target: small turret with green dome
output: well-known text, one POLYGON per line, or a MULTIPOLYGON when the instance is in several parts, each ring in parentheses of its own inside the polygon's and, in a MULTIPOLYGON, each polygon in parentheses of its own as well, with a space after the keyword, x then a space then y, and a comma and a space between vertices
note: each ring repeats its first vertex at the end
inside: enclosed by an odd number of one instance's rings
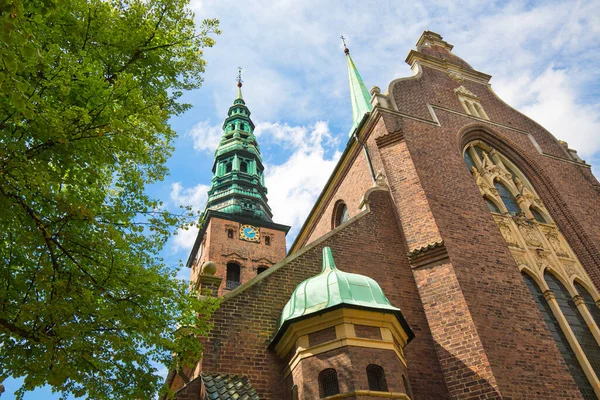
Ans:
POLYGON ((336 267, 330 247, 323 247, 323 267, 320 273, 302 282, 297 286, 283 310, 279 322, 279 329, 274 341, 283 334, 288 325, 296 321, 343 307, 360 309, 386 313, 395 315, 407 334, 410 341, 414 335, 408 324, 402 315, 400 309, 391 305, 378 283, 372 278, 362 275, 341 271, 336 267))
POLYGON ((223 134, 215 153, 215 157, 212 170, 213 176, 210 189, 208 193, 207 209, 251 218, 271 222, 272 220, 272 213, 267 201, 267 191, 264 181, 264 169, 258 144, 254 132, 255 126, 250 117, 250 112, 243 99, 241 90, 242 86, 241 75, 238 75, 238 95, 228 111, 228 115, 223 124, 223 134))

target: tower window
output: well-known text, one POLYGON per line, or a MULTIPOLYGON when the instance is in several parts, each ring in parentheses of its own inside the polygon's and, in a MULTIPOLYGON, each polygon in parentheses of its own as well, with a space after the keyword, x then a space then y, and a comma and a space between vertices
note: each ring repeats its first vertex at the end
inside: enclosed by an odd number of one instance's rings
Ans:
POLYGON ((514 215, 519 213, 521 210, 514 196, 507 187, 503 184, 495 180, 494 185, 498 192, 498 193, 502 200, 509 213, 514 215))
POLYGON ((248 164, 245 162, 241 162, 240 165, 240 171, 243 172, 248 172, 248 164))
POLYGON ((268 236, 266 236, 265 239, 265 245, 269 246, 271 243, 271 238, 268 236))
POLYGON ((261 274, 262 273, 268 269, 268 267, 264 267, 265 266, 261 267, 257 267, 257 275, 261 274))
POLYGON ((226 285, 226 289, 234 289, 240 285, 240 266, 235 263, 228 263, 227 266, 226 285))
POLYGON ((231 162, 227 162, 226 164, 225 171, 226 173, 230 173, 232 170, 232 164, 231 162))
POLYGON ((369 364, 366 369, 368 382, 369 386, 369 390, 374 391, 380 391, 387 392, 388 390, 387 384, 384 371, 382 367, 374 364, 369 364))
POLYGON ((349 216, 348 209, 344 202, 343 201, 339 201, 336 205, 334 210, 334 214, 333 227, 334 228, 340 225, 349 220, 349 216))
POLYGON ((227 229, 227 236, 228 238, 232 238, 234 237, 234 233, 233 229, 227 229))
POLYGON ((320 372, 318 376, 320 397, 322 398, 334 395, 339 393, 339 386, 337 373, 335 369, 329 368, 320 372))

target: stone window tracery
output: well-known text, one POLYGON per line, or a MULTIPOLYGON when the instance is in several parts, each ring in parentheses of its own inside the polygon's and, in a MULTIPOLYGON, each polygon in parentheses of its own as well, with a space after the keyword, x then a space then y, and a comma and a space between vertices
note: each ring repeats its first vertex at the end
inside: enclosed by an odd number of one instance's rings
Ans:
POLYGON ((461 104, 466 113, 473 116, 484 119, 489 120, 489 118, 487 114, 483 108, 477 96, 462 85, 454 89, 455 94, 456 93, 461 104))
POLYGON ((507 245, 545 321, 547 326, 585 399, 600 398, 600 331, 597 324, 600 319, 600 295, 574 253, 547 211, 544 204, 527 178, 513 162, 483 141, 473 141, 464 148, 463 158, 507 245), (590 293, 584 288, 593 288, 590 293))

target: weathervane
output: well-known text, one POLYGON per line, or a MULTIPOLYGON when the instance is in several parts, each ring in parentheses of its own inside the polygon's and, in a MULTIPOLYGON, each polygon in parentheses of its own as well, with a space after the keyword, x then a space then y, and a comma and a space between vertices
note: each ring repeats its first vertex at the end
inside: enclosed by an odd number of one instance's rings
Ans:
POLYGON ((346 45, 346 39, 343 35, 340 37, 343 43, 344 49, 345 54, 349 55, 349 50, 346 45))
POLYGON ((236 79, 237 83, 238 82, 237 86, 240 88, 242 87, 242 82, 243 82, 241 77, 242 73, 243 72, 242 67, 238 67, 238 75, 236 79))

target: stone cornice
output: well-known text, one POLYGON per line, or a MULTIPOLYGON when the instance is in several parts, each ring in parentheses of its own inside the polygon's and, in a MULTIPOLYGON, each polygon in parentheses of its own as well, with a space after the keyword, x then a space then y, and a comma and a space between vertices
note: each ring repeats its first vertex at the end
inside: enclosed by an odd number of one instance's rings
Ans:
POLYGON ((443 240, 439 241, 428 244, 428 245, 417 248, 409 252, 408 255, 409 261, 413 269, 425 266, 448 258, 448 254, 443 240))

